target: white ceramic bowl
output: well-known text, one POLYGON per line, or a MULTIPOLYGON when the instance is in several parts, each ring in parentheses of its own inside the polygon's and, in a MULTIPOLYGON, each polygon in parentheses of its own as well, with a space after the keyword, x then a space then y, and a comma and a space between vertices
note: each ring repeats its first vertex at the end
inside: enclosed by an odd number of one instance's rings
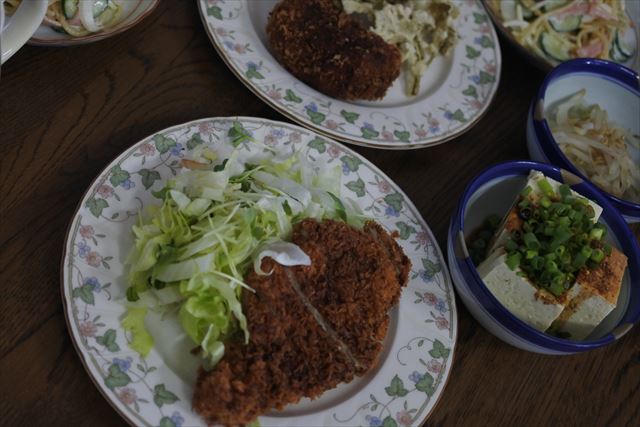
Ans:
POLYGON ((640 319, 640 247, 621 215, 595 187, 567 171, 545 164, 527 161, 515 161, 492 166, 473 179, 466 189, 451 222, 448 235, 448 261, 453 281, 459 296, 472 314, 486 329, 505 342, 522 349, 543 354, 560 355, 582 352, 608 345, 623 336, 640 319), (502 216, 507 212, 525 183, 530 170, 537 170, 557 181, 570 183, 572 189, 600 205, 604 210, 599 221, 608 229, 606 240, 625 254, 628 259, 628 267, 623 279, 617 306, 590 335, 586 340, 580 341, 558 338, 535 329, 513 315, 493 296, 478 274, 467 250, 465 239, 491 214, 502 216))
POLYGON ((1 63, 4 63, 24 45, 39 27, 45 15, 47 8, 47 0, 31 0, 23 2, 11 17, 4 16, 4 8, 2 0, 0 0, 0 31, 1 63))

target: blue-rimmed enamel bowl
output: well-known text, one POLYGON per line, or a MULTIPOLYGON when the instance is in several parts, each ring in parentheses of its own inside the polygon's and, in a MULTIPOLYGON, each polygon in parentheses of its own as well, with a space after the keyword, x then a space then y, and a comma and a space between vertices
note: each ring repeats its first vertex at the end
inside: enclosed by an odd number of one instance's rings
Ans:
MULTIPOLYGON (((547 115, 560 101, 584 88, 587 88, 586 103, 597 103, 608 112, 609 119, 626 128, 636 135, 640 135, 640 77, 636 72, 619 64, 599 59, 575 59, 561 64, 548 74, 532 102, 529 112, 527 126, 527 145, 530 157, 534 160, 552 164, 568 170, 588 181, 587 179, 564 154, 555 141, 546 119, 547 115)), ((600 190, 604 193, 613 206, 619 210, 628 222, 640 222, 640 204, 619 198, 600 190)), ((640 169, 640 148, 630 147, 629 152, 640 169)))
POLYGON ((640 319, 640 249, 636 240, 622 216, 599 190, 573 173, 551 165, 529 161, 513 161, 492 166, 473 179, 467 187, 451 221, 448 234, 448 259, 453 281, 459 296, 472 314, 485 328, 502 340, 521 349, 544 354, 561 355, 586 351, 610 344, 625 334, 640 319), (465 239, 491 214, 504 216, 523 187, 531 170, 536 170, 557 181, 566 183, 577 192, 600 205, 604 209, 599 221, 608 228, 606 240, 625 254, 628 259, 628 266, 623 279, 617 306, 601 323, 585 341, 575 341, 559 338, 536 330, 510 313, 491 293, 478 274, 467 249, 465 239))

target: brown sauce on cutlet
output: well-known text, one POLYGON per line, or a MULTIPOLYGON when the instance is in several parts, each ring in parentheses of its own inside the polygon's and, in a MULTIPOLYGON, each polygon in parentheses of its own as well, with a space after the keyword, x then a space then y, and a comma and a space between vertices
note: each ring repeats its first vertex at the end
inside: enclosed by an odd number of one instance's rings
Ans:
MULTIPOLYGON (((343 382, 348 382, 372 368, 377 362, 389 324, 389 310, 398 302, 402 288, 407 283, 410 263, 398 245, 381 227, 376 229, 378 240, 365 231, 357 230, 341 222, 306 220, 294 226, 292 241, 300 246, 312 259, 311 266, 283 267, 268 258, 263 261, 263 271, 274 270, 270 276, 259 276, 252 271, 245 280, 256 292, 243 292, 242 301, 250 332, 249 344, 245 345, 239 340, 227 343, 225 355, 212 371, 200 370, 194 392, 193 406, 209 423, 231 425, 246 424, 265 412, 297 402, 303 397, 314 398, 343 382), (340 343, 347 349, 348 353, 339 349, 340 343), (319 314, 315 317, 310 306, 319 314), (296 291, 296 284, 303 297, 296 291), (398 272, 394 264, 400 265, 398 272)), ((380 227, 372 222, 364 227, 380 227)))

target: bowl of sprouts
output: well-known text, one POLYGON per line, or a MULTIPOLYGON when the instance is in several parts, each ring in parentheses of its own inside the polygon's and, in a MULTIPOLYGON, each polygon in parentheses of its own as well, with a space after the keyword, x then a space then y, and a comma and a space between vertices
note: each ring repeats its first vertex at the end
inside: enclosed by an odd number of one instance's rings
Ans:
POLYGON ((527 125, 527 147, 532 159, 556 165, 570 171, 593 184, 604 193, 615 208, 619 210, 628 222, 640 222, 640 78, 636 72, 614 62, 594 59, 578 59, 566 62, 554 69, 546 78, 531 104, 527 125))

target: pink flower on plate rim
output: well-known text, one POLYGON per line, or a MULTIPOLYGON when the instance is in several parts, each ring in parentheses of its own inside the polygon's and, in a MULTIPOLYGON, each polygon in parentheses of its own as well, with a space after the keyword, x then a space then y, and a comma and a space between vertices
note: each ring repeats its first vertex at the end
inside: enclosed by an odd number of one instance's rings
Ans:
POLYGON ((99 186, 97 190, 97 192, 101 197, 106 199, 110 197, 114 194, 114 190, 111 186, 104 184, 100 186, 99 186))
POLYGON ((415 130, 415 132, 416 136, 420 138, 424 138, 427 134, 428 132, 423 128, 419 128, 415 130))
POLYGON ((382 138, 386 141, 393 141, 394 139, 394 137, 392 133, 386 130, 385 130, 383 131, 382 132, 382 138))
POLYGON ((378 185, 378 190, 383 193, 388 193, 392 191, 392 187, 391 186, 387 181, 383 180, 382 180, 378 182, 377 187, 378 185))
MULTIPOLYGON (((228 33, 226 29, 221 27, 217 27, 215 30, 216 34, 217 34, 222 37, 224 37, 228 36, 228 33)), ((208 0, 211 1, 216 1, 214 0, 208 0)))
POLYGON ((90 225, 81 225, 79 228, 79 234, 84 238, 89 238, 93 237, 94 233, 95 233, 93 227, 90 225))
POLYGON ((333 120, 330 119, 325 122, 326 127, 332 130, 333 130, 337 129, 338 125, 338 123, 333 120))
POLYGON ((289 136, 289 141, 295 144, 300 143, 302 138, 301 134, 298 132, 292 132, 289 136))
POLYGON ((282 95, 279 90, 273 89, 269 89, 266 93, 268 97, 276 101, 278 101, 282 99, 282 95))
POLYGON ((406 426, 410 426, 412 424, 413 418, 409 412, 407 411, 400 411, 396 413, 396 418, 400 425, 406 426))
POLYGON ((496 71, 496 67, 494 63, 492 62, 485 64, 485 71, 493 75, 496 71))
POLYGON ((209 122, 199 123, 198 128, 199 132, 205 134, 212 134, 216 131, 215 126, 212 122, 209 122))
POLYGON ((273 147, 277 145, 278 140, 277 139, 275 135, 270 134, 266 136, 265 135, 264 143, 269 146, 273 147))
POLYGON ((94 337, 97 332, 97 326, 92 322, 94 321, 81 321, 79 325, 79 331, 82 336, 87 337, 94 337))
POLYGON ((425 292, 423 295, 423 301, 427 304, 432 306, 436 304, 437 300, 437 296, 434 294, 430 292, 425 292))
POLYGON ((341 154, 341 150, 336 146, 331 144, 327 150, 328 155, 332 158, 336 158, 341 154))
POLYGON ((138 398, 135 389, 133 389, 129 387, 124 387, 118 391, 117 395, 120 401, 127 405, 130 405, 134 403, 138 398))
POLYGON ((416 234, 416 239, 418 244, 423 246, 427 245, 429 241, 429 237, 427 233, 425 231, 421 231, 416 234))
POLYGON ((87 254, 86 259, 87 263, 91 266, 94 267, 98 267, 102 264, 102 259, 101 255, 94 251, 92 251, 87 254))
POLYGON ((447 319, 441 316, 439 316, 435 318, 435 323, 437 328, 442 330, 450 328, 449 327, 449 323, 447 319))
POLYGON ((442 368, 442 364, 439 360, 431 359, 427 364, 427 370, 435 374, 437 374, 441 372, 442 368))
POLYGON ((239 54, 243 54, 246 53, 247 49, 247 47, 238 43, 237 42, 234 46, 234 50, 239 54))
POLYGON ((143 156, 147 156, 152 155, 155 153, 155 147, 149 143, 144 143, 140 148, 140 152, 143 156))

